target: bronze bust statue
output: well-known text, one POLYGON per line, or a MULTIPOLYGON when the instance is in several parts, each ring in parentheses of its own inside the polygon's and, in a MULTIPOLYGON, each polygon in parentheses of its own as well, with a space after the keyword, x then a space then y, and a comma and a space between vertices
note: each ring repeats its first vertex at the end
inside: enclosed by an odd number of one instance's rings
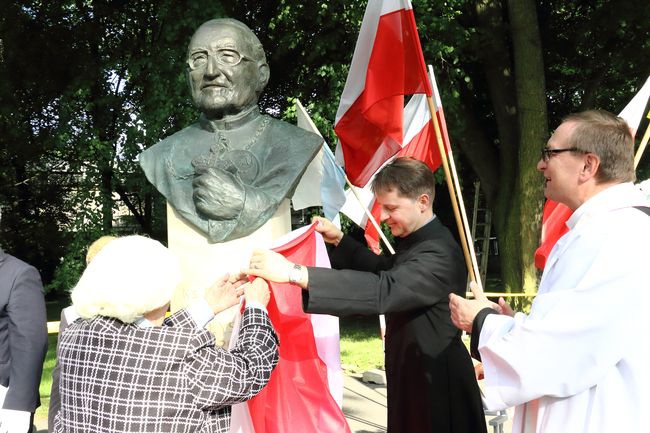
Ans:
POLYGON ((223 242, 247 236, 263 225, 275 212, 282 201, 291 196, 305 170, 322 145, 322 137, 260 113, 257 104, 259 96, 269 80, 269 70, 264 51, 257 37, 245 24, 233 19, 215 19, 202 24, 193 35, 188 48, 187 73, 193 99, 202 114, 197 122, 163 140, 140 154, 139 162, 147 178, 163 195, 180 216, 205 235, 210 243, 223 242))

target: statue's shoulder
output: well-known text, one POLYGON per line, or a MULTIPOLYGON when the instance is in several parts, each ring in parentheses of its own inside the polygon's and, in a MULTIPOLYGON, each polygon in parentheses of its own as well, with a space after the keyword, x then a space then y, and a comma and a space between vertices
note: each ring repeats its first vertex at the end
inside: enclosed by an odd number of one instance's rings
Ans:
POLYGON ((269 125, 270 133, 282 137, 289 137, 293 140, 299 140, 307 146, 319 147, 323 141, 323 138, 319 135, 282 120, 271 118, 269 125))
POLYGON ((186 140, 200 129, 200 124, 197 122, 180 130, 164 138, 157 143, 143 151, 142 155, 158 156, 167 152, 176 144, 186 140))

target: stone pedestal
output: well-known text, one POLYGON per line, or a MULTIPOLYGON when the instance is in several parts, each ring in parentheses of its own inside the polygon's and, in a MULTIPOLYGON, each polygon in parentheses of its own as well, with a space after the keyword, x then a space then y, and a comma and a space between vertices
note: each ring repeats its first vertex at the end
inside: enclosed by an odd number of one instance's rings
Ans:
MULTIPOLYGON (((291 228, 291 221, 289 200, 285 199, 272 218, 250 236, 223 243, 210 244, 205 236, 186 223, 183 219, 179 217, 171 206, 167 204, 168 248, 178 256, 184 273, 184 281, 172 298, 171 307, 172 311, 176 311, 185 307, 192 301, 201 297, 206 289, 225 273, 237 273, 243 268, 247 267, 252 250, 256 248, 269 248, 274 240, 289 232, 291 228)), ((227 346, 233 319, 238 307, 238 305, 217 315, 208 327, 215 335, 220 346, 227 346)))

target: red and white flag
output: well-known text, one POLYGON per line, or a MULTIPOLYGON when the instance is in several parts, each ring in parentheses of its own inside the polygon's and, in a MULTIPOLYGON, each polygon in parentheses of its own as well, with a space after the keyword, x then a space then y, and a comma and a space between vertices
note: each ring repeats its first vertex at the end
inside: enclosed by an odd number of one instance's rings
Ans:
MULTIPOLYGON (((404 144, 400 151, 383 164, 373 173, 371 180, 381 168, 390 163, 397 157, 413 157, 426 163, 433 172, 442 164, 438 146, 436 142, 435 131, 425 95, 418 94, 413 96, 404 109, 403 127, 404 131, 404 144)), ((340 210, 360 226, 365 228, 365 237, 368 245, 376 254, 380 253, 379 235, 374 226, 368 220, 363 209, 349 190, 346 193, 346 202, 340 210)), ((445 149, 449 149, 449 142, 443 110, 434 74, 432 70, 430 74, 433 86, 434 98, 437 119, 440 126, 445 149)), ((375 203, 369 182, 364 188, 357 190, 364 205, 369 209, 376 220, 380 221, 380 208, 375 203)))
POLYGON ((339 140, 337 156, 342 152, 346 172, 350 182, 362 188, 382 164, 402 148, 404 141, 403 119, 404 95, 423 93, 431 95, 432 91, 427 75, 412 8, 410 0, 369 0, 360 31, 349 72, 336 116, 335 131, 339 140))
MULTIPOLYGON (((302 309, 301 289, 295 285, 270 283, 271 299, 267 307, 268 313, 280 340, 280 359, 266 387, 250 401, 233 406, 230 432, 261 433, 311 432, 316 433, 351 433, 342 410, 343 377, 340 363, 338 318, 333 316, 305 314, 302 309)), ((329 259, 321 235, 315 231, 313 225, 292 232, 278 240, 274 249, 293 262, 309 266, 330 267, 329 259)), ((231 343, 238 337, 233 335, 231 343)))
MULTIPOLYGON (((564 204, 555 202, 552 200, 547 200, 544 206, 542 224, 541 242, 534 255, 535 266, 539 269, 544 269, 548 257, 553 247, 556 243, 568 230, 566 222, 571 216, 573 211, 564 204)), ((646 108, 650 97, 650 78, 649 76, 644 85, 623 110, 619 113, 619 117, 624 118, 630 127, 633 136, 636 136, 637 130, 646 108)))

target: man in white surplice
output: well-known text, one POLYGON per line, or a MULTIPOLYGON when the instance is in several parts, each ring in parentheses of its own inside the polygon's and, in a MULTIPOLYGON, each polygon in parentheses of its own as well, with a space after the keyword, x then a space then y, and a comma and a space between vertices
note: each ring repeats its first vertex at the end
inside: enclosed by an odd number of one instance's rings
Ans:
POLYGON ((574 212, 567 224, 570 230, 556 244, 549 257, 530 314, 517 313, 512 318, 512 310, 500 299, 499 305, 491 303, 479 292, 476 300, 467 300, 451 295, 450 308, 455 326, 472 333, 472 354, 482 360, 485 373, 485 403, 490 410, 516 406, 513 432, 561 433, 650 432, 650 370, 647 366, 650 347, 643 335, 647 324, 647 308, 650 303, 650 216, 648 199, 634 186, 633 141, 626 123, 621 119, 603 111, 590 111, 568 116, 550 138, 537 167, 544 175, 546 197, 568 205, 574 212))

